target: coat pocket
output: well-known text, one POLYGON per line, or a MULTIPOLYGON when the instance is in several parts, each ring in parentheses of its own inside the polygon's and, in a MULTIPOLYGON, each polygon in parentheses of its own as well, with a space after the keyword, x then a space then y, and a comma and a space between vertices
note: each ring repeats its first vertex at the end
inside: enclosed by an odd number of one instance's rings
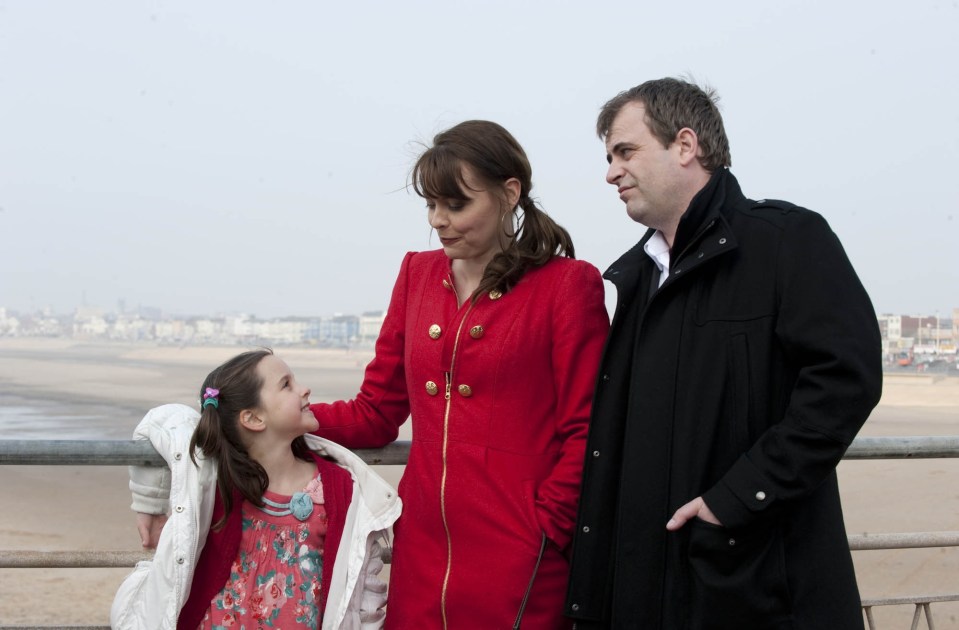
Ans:
POLYGON ((111 607, 110 616, 110 627, 115 630, 140 630, 154 623, 159 628, 164 620, 157 610, 162 610, 163 603, 150 598, 149 594, 144 594, 153 566, 153 561, 145 560, 137 563, 135 570, 125 578, 118 589, 111 607))
POLYGON ((543 530, 540 526, 536 512, 536 482, 531 480, 526 480, 521 483, 523 493, 522 500, 522 506, 530 532, 532 536, 531 540, 538 549, 543 530))
POLYGON ((689 554, 691 574, 690 626, 699 630, 738 630, 743 628, 766 630, 791 628, 790 617, 791 611, 781 534, 775 525, 759 525, 737 529, 729 529, 694 519, 691 523, 689 554))

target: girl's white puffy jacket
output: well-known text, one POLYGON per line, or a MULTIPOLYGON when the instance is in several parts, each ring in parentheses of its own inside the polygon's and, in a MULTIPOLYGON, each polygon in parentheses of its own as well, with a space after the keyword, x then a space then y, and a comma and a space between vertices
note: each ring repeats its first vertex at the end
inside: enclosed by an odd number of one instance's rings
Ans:
MULTIPOLYGON (((169 469, 154 467, 130 467, 134 511, 154 514, 169 513, 169 519, 163 529, 153 561, 142 561, 119 587, 111 611, 111 627, 115 629, 176 629, 178 614, 188 598, 195 568, 208 533, 217 489, 215 462, 197 456, 198 466, 194 466, 189 454, 189 442, 199 418, 197 411, 185 405, 169 404, 152 409, 137 426, 133 439, 149 440, 167 462, 169 469)), ((383 567, 380 540, 387 541, 388 529, 401 514, 401 502, 395 490, 373 471, 356 455, 339 444, 308 434, 306 440, 312 450, 333 459, 351 474, 353 481, 353 499, 347 511, 343 534, 334 563, 331 585, 322 585, 329 590, 321 630, 370 630, 382 627, 387 586, 376 576, 383 567)))

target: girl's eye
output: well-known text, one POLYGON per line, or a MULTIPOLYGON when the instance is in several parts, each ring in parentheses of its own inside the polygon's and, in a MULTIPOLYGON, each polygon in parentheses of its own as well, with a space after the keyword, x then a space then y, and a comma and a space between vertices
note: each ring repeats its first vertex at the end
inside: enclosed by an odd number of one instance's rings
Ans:
POLYGON ((461 210, 464 208, 465 204, 457 203, 451 203, 449 206, 450 211, 456 212, 461 210))

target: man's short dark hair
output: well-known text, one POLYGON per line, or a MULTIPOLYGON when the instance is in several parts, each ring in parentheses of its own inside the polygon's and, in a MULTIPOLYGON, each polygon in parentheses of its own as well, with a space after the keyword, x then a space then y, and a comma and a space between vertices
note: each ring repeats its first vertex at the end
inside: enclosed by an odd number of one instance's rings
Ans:
POLYGON ((614 120, 624 106, 631 102, 639 102, 644 106, 646 122, 653 136, 665 147, 671 146, 681 128, 688 127, 696 133, 702 153, 698 161, 709 172, 731 165, 731 156, 722 118, 716 105, 719 97, 712 88, 702 88, 695 84, 677 78, 665 78, 649 81, 618 94, 603 106, 597 120, 597 133, 601 139, 605 139, 614 120))

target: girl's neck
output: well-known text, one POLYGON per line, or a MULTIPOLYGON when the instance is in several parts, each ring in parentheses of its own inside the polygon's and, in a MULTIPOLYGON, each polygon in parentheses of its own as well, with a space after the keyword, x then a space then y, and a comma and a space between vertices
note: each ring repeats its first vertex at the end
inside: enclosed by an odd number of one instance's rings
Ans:
POLYGON ((250 456, 263 467, 269 479, 269 485, 268 490, 277 494, 288 496, 303 489, 316 475, 316 466, 314 462, 309 462, 299 459, 294 455, 290 444, 280 444, 268 445, 256 444, 249 447, 250 456))

